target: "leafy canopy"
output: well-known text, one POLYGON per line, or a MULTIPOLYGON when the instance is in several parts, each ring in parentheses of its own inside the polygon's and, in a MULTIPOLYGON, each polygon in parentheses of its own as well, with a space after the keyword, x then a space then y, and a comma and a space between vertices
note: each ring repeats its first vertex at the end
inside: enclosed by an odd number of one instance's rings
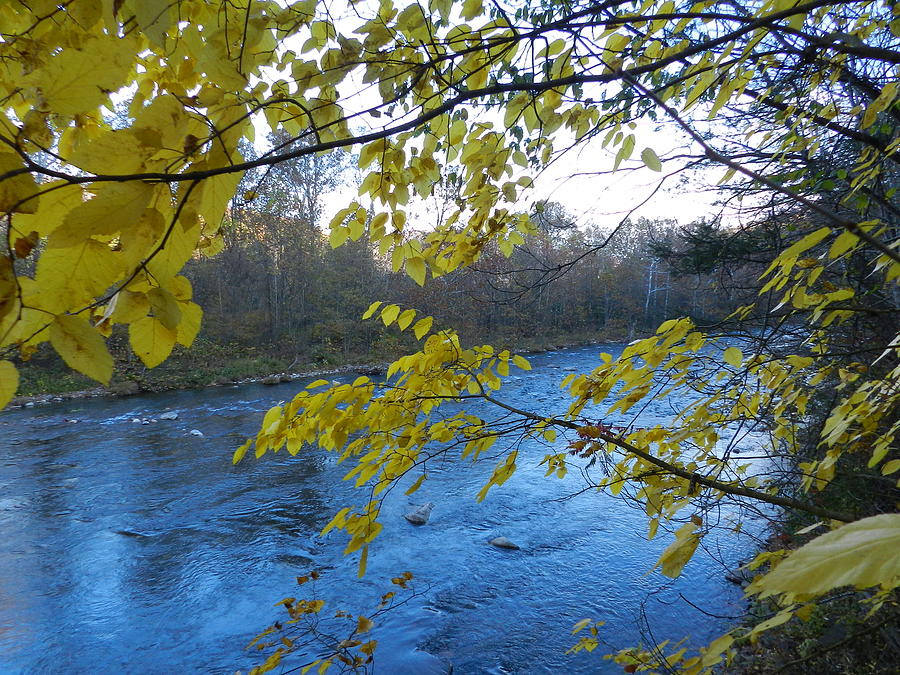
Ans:
MULTIPOLYGON (((423 349, 392 364, 385 389, 365 379, 334 387, 322 382, 266 415, 261 432, 235 455, 319 444, 353 465, 348 476, 370 492, 366 505, 341 511, 331 523, 349 534, 348 552, 365 551, 378 533, 378 495, 411 470, 425 480, 427 459, 456 447, 464 457, 494 456, 496 464, 479 498, 516 471, 517 451, 502 440, 510 434, 539 436, 552 444, 560 432, 570 445, 547 455, 548 474, 564 475, 571 453, 606 461, 605 489, 630 492, 646 506, 651 537, 660 525, 677 524, 676 538, 659 562, 665 574, 678 575, 708 529, 705 513, 721 500, 750 500, 801 509, 836 524, 859 517, 818 506, 808 496, 833 480, 848 455, 864 456, 869 469, 892 477, 900 468, 896 449, 900 338, 894 337, 850 366, 836 356, 835 340, 856 317, 861 287, 824 273, 863 265, 870 280, 896 300, 900 261, 896 246, 898 14, 897 5, 869 0, 720 2, 638 1, 411 2, 128 0, 0 2, 0 204, 6 243, 0 264, 0 405, 7 405, 17 388, 16 358, 26 359, 45 341, 73 368, 107 383, 114 367, 106 342, 116 324, 127 326, 131 348, 150 368, 196 337, 203 315, 181 270, 191 256, 214 255, 222 246, 221 224, 244 170, 351 147, 363 172, 358 198, 337 213, 329 226, 332 246, 366 237, 419 284, 475 262, 489 245, 508 255, 534 229, 525 204, 535 174, 568 151, 591 142, 612 151, 616 169, 642 164, 663 176, 682 167, 677 160, 646 146, 636 119, 666 120, 692 143, 698 159, 725 171, 719 184, 781 201, 801 235, 785 243, 766 273, 761 292, 775 303, 742 309, 740 317, 766 315, 805 326, 808 338, 794 355, 721 346, 687 320, 671 320, 616 358, 604 357, 594 371, 565 378, 573 402, 565 415, 551 416, 506 405, 499 392, 511 367, 528 368, 525 359, 487 346, 471 348, 408 308, 372 306, 382 323, 415 330, 423 349), (787 496, 736 461, 726 436, 730 427, 769 425, 773 447, 798 452, 801 423, 818 383, 836 380, 840 392, 818 439, 824 454, 800 464, 801 491, 787 496), (626 413, 650 398, 689 386, 697 396, 669 425, 612 427, 602 421, 607 412, 626 413), (456 211, 437 228, 411 228, 409 206, 450 173, 461 183, 456 211), (291 141, 247 162, 239 151, 241 140, 253 140, 259 124, 291 141), (494 420, 447 408, 470 399, 490 402, 499 413, 494 420), (731 116, 740 128, 740 142, 725 143, 716 120, 731 116), (847 157, 835 175, 827 175, 829 158, 847 157), (125 118, 111 112, 127 98, 125 118)), ((876 562, 857 574, 845 555, 814 563, 832 548, 824 544, 798 551, 796 560, 842 582, 895 587, 896 569, 880 563, 896 540, 897 516, 857 526, 876 562)), ((731 643, 723 639, 697 658, 666 657, 693 673, 712 666, 731 643)), ((825 587, 798 586, 786 570, 777 582, 754 584, 762 593, 814 595, 825 587)), ((657 668, 651 654, 640 668, 657 668)))

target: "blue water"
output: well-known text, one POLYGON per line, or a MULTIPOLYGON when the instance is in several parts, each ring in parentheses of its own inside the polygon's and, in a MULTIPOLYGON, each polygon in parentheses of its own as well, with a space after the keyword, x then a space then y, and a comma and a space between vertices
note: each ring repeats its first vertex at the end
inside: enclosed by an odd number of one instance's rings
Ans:
MULTIPOLYGON (((647 542, 645 515, 632 505, 589 489, 577 469, 564 479, 546 478, 539 464, 548 448, 531 441, 521 443, 517 473, 479 504, 473 498, 492 471, 494 462, 442 461, 429 466, 430 480, 411 498, 394 489, 383 504, 384 531, 372 546, 366 578, 356 579, 357 557, 343 555, 344 534, 317 535, 337 510, 365 499, 340 478, 348 468, 335 465, 334 457, 311 449, 294 458, 282 453, 231 465, 232 450, 257 429, 263 412, 280 400, 288 399, 306 383, 301 381, 270 387, 259 385, 148 395, 137 398, 78 400, 0 413, 0 671, 7 673, 98 673, 245 672, 260 659, 244 648, 251 638, 284 613, 273 605, 287 595, 304 597, 294 578, 315 568, 323 573, 314 591, 334 608, 370 614, 393 577, 411 570, 417 595, 382 618, 371 635, 379 640, 374 667, 376 673, 464 673, 620 673, 622 668, 600 658, 603 652, 648 641, 690 636, 689 644, 701 645, 731 625, 728 617, 741 613, 741 591, 724 580, 725 569, 747 555, 751 544, 725 531, 712 536, 675 583, 650 569, 671 538, 664 532, 647 542), (592 654, 565 655, 573 623, 588 617, 607 622, 600 636, 608 643, 592 654), (413 527, 401 517, 413 505, 428 501, 436 503, 428 525, 413 527), (522 550, 500 550, 487 544, 496 535, 514 540, 522 550), (178 412, 177 421, 157 420, 164 410, 178 412), (131 421, 136 418, 157 419, 146 425, 131 421)), ((561 411, 567 402, 557 383, 571 370, 590 371, 600 351, 617 351, 613 344, 532 356, 533 372, 515 374, 503 388, 503 400, 533 411, 561 411)), ((643 412, 645 424, 672 414, 667 404, 653 404, 643 412)))

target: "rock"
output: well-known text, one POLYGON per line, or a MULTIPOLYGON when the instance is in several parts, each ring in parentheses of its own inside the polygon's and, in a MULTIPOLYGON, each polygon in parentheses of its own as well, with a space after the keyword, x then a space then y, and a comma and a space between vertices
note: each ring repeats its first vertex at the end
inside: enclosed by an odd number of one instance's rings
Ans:
POLYGON ((743 587, 751 583, 754 577, 754 572, 743 567, 739 567, 725 574, 725 579, 729 582, 743 587))
POLYGON ((191 429, 189 433, 193 436, 202 437, 204 436, 203 432, 197 429, 191 429))
POLYGON ((282 380, 280 375, 271 375, 261 379, 260 383, 264 385, 275 385, 280 384, 282 380))
POLYGON ((502 537, 497 537, 488 542, 493 546, 500 548, 515 550, 520 550, 520 547, 513 542, 507 538, 500 536, 502 537))
POLYGON ((142 533, 130 530, 115 530, 114 533, 123 536, 134 538, 145 538, 148 536, 142 533))
POLYGON ((407 521, 415 525, 424 525, 428 520, 435 503, 431 502, 419 506, 413 510, 405 514, 407 521))
POLYGON ((109 386, 109 392, 118 396, 130 396, 140 393, 140 387, 138 383, 134 381, 130 380, 126 381, 114 383, 109 386))
POLYGON ((139 418, 133 418, 131 421, 132 423, 139 424, 141 423, 141 419, 139 418))
POLYGON ((168 411, 159 415, 159 420, 178 420, 178 413, 174 411, 168 411))

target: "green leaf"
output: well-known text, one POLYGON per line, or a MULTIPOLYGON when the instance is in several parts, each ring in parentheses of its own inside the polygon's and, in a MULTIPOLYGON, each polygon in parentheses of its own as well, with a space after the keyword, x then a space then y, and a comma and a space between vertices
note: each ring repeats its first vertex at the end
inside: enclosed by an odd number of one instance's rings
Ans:
POLYGON ((652 148, 647 147, 642 151, 641 156, 642 160, 647 167, 656 172, 662 172, 662 165, 660 159, 652 148))
POLYGON ((86 320, 77 316, 61 315, 56 317, 50 328, 50 340, 53 347, 70 367, 104 384, 108 384, 113 371, 113 360, 100 333, 86 320))
POLYGON ((747 589, 747 594, 758 594, 761 598, 783 594, 799 596, 815 596, 843 586, 852 586, 860 589, 878 586, 893 588, 900 584, 900 514, 890 513, 861 519, 819 536, 792 553, 769 573, 756 579, 747 589))

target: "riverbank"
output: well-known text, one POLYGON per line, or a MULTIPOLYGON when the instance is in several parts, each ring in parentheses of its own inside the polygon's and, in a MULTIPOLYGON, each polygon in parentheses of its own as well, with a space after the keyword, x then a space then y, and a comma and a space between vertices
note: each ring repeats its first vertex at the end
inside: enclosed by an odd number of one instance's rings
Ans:
MULTIPOLYGON (((114 398, 157 392, 259 383, 270 384, 350 373, 374 375, 384 372, 390 362, 415 348, 413 344, 399 345, 387 350, 383 348, 364 354, 316 349, 300 356, 282 345, 253 346, 201 342, 189 350, 177 349, 168 360, 156 368, 148 369, 126 350, 118 351, 113 379, 108 386, 97 386, 95 382, 67 368, 58 357, 51 353, 19 366, 21 374, 20 393, 8 405, 12 408, 61 402, 66 400, 107 397, 114 398)), ((525 355, 578 346, 623 341, 622 336, 574 335, 556 334, 522 339, 513 345, 507 337, 492 342, 499 346, 525 355)))

